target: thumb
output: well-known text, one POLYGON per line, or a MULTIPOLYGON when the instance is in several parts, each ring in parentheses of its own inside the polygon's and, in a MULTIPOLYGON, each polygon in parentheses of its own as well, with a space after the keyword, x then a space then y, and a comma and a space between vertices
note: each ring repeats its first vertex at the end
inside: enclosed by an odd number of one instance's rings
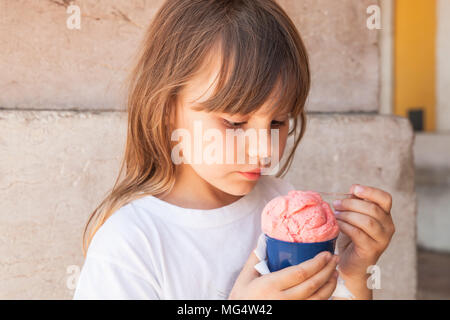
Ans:
POLYGON ((253 250, 243 268, 236 281, 242 284, 247 284, 260 276, 259 272, 254 268, 255 265, 260 262, 260 261, 254 252, 253 250))

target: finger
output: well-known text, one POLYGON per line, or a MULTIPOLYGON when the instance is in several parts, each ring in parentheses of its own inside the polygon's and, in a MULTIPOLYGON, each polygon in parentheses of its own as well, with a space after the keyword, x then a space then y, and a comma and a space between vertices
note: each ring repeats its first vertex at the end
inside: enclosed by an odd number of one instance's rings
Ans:
POLYGON ((374 241, 380 242, 384 239, 385 231, 383 227, 380 222, 373 218, 367 215, 356 212, 348 211, 344 211, 336 213, 336 219, 346 222, 362 230, 371 237, 374 241))
POLYGON ((328 251, 324 251, 316 255, 315 257, 297 265, 291 266, 278 271, 273 272, 267 275, 266 277, 271 279, 274 286, 280 290, 284 290, 299 284, 305 281, 314 275, 325 267, 331 258, 332 254, 328 251))
POLYGON ((361 199, 346 198, 346 199, 337 200, 333 201, 333 206, 335 210, 342 211, 352 211, 365 214, 383 223, 384 223, 391 217, 385 213, 381 207, 374 203, 370 201, 361 200, 361 199))
POLYGON ((366 186, 356 184, 351 186, 351 193, 354 194, 360 198, 369 200, 379 205, 383 209, 385 213, 390 213, 392 206, 392 195, 387 192, 383 190, 374 187, 366 186))
POLYGON ((324 268, 305 281, 301 283, 282 292, 286 299, 304 299, 309 297, 312 295, 327 282, 332 275, 336 268, 338 260, 338 256, 333 256, 333 257, 324 268))
POLYGON ((339 226, 341 232, 345 234, 351 239, 355 246, 359 247, 360 248, 371 248, 377 242, 373 239, 362 230, 346 222, 341 220, 337 220, 337 222, 339 226))
POLYGON ((326 284, 324 285, 311 296, 307 299, 310 300, 325 300, 329 299, 335 290, 337 285, 337 281, 338 273, 339 272, 335 271, 326 284))

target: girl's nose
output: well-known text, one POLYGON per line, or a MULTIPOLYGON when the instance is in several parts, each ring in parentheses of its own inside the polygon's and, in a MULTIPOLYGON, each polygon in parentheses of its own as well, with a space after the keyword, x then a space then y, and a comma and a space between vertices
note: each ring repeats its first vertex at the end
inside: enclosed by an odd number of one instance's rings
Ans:
POLYGON ((257 132, 257 139, 256 143, 247 142, 247 148, 248 152, 247 152, 250 164, 257 164, 263 167, 270 165, 270 161, 272 153, 271 139, 271 135, 270 130, 263 129, 259 129, 257 132))

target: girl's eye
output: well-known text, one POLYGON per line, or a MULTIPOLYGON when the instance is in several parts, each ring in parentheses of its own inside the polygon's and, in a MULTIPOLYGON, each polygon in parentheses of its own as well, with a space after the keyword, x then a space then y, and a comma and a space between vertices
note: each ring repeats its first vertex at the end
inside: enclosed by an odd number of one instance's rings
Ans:
MULTIPOLYGON (((238 128, 243 127, 241 126, 245 124, 248 122, 235 122, 229 121, 225 119, 222 119, 224 124, 228 127, 231 128, 238 128)), ((271 126, 274 127, 281 127, 285 125, 286 123, 286 121, 280 121, 274 120, 271 122, 271 126)))
POLYGON ((247 122, 235 122, 229 121, 225 119, 223 119, 223 122, 227 127, 232 128, 238 128, 245 124, 247 122))
POLYGON ((280 127, 285 125, 286 123, 286 121, 278 121, 274 120, 273 122, 272 120, 272 126, 276 127, 280 127))

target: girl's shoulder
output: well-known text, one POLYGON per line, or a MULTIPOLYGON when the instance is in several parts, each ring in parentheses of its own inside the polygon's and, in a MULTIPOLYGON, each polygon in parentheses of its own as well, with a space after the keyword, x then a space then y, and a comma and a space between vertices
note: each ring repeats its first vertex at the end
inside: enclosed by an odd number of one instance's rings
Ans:
POLYGON ((95 255, 110 256, 117 258, 121 258, 120 256, 125 253, 138 254, 146 250, 145 245, 147 242, 157 240, 153 239, 158 235, 157 228, 153 223, 151 219, 146 219, 134 206, 135 200, 123 206, 114 212, 100 227, 95 234, 92 240, 88 251, 95 255))

